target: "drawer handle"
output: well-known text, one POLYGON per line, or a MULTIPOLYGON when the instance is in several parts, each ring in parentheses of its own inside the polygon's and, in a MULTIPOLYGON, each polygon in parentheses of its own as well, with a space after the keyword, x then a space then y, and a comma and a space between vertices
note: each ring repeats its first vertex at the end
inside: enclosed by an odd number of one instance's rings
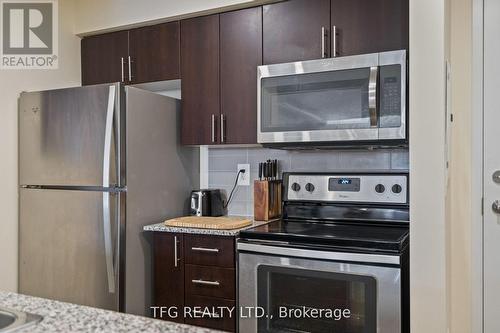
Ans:
POLYGON ((220 284, 220 282, 216 281, 207 281, 199 279, 196 279, 192 280, 192 283, 195 284, 207 285, 214 286, 219 286, 220 284))
POLYGON ((215 253, 219 253, 219 249, 217 248, 210 248, 196 247, 192 247, 191 249, 192 251, 205 252, 215 253))

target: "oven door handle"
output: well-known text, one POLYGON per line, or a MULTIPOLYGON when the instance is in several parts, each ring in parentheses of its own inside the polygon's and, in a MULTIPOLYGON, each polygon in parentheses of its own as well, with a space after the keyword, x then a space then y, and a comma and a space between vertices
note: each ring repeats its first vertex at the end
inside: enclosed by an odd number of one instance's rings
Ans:
POLYGON ((370 127, 378 127, 378 110, 377 106, 378 72, 378 66, 373 66, 375 67, 370 67, 370 71, 368 89, 368 101, 370 121, 370 127))
POLYGON ((302 258, 326 260, 351 262, 384 264, 399 265, 400 263, 400 257, 396 255, 368 254, 364 253, 334 252, 305 249, 258 244, 254 244, 245 242, 238 242, 237 247, 238 251, 244 251, 288 257, 298 257, 302 258))

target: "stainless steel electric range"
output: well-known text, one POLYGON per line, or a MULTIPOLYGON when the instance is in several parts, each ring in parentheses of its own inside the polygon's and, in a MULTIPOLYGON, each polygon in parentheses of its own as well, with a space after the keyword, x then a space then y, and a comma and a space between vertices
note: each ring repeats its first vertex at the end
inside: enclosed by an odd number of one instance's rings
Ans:
POLYGON ((241 232, 237 245, 238 251, 238 288, 240 311, 239 332, 328 332, 351 333, 394 333, 409 332, 409 255, 408 251, 409 231, 408 173, 354 173, 346 174, 324 173, 285 173, 283 188, 283 219, 241 232))

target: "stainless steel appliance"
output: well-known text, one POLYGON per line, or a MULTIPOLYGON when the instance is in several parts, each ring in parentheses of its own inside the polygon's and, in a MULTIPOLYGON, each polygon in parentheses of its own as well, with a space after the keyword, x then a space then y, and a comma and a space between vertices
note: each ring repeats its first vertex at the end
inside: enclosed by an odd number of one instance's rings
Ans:
POLYGON ((406 50, 386 52, 281 64, 258 66, 258 142, 265 145, 284 146, 313 145, 355 145, 363 143, 380 146, 391 145, 405 145, 407 140, 407 71, 406 50))
POLYGON ((19 291, 25 294, 136 314, 148 314, 150 305, 149 246, 141 233, 143 225, 188 213, 189 204, 186 199, 196 182, 199 154, 198 150, 179 147, 179 100, 131 87, 124 87, 119 84, 99 85, 47 91, 22 93, 19 106, 20 215, 19 236, 19 291))
POLYGON ((191 192, 190 202, 191 210, 191 215, 202 216, 222 216, 224 213, 224 206, 221 191, 218 189, 203 189, 199 190, 195 190, 191 192))
POLYGON ((297 332, 394 333, 409 332, 409 288, 408 237, 409 233, 408 174, 323 174, 289 173, 284 175, 283 219, 241 232, 237 245, 238 255, 239 304, 242 312, 239 324, 239 332, 297 332), (253 316, 245 310, 253 307, 259 307, 265 316, 253 316), (324 313, 318 317, 308 317, 313 311, 324 313), (328 311, 337 312, 337 316, 328 317, 328 311))

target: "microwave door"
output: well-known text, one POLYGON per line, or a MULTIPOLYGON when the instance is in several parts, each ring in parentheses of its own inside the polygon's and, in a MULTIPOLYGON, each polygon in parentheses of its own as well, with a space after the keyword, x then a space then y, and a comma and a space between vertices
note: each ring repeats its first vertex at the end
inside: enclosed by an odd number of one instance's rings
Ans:
POLYGON ((343 60, 338 62, 334 60, 327 62, 319 60, 299 63, 264 66, 259 67, 260 76, 259 85, 258 139, 260 143, 299 142, 346 141, 374 140, 378 139, 377 92, 378 58, 377 54, 349 57, 349 61, 343 60), (288 70, 288 75, 282 75, 288 70))

